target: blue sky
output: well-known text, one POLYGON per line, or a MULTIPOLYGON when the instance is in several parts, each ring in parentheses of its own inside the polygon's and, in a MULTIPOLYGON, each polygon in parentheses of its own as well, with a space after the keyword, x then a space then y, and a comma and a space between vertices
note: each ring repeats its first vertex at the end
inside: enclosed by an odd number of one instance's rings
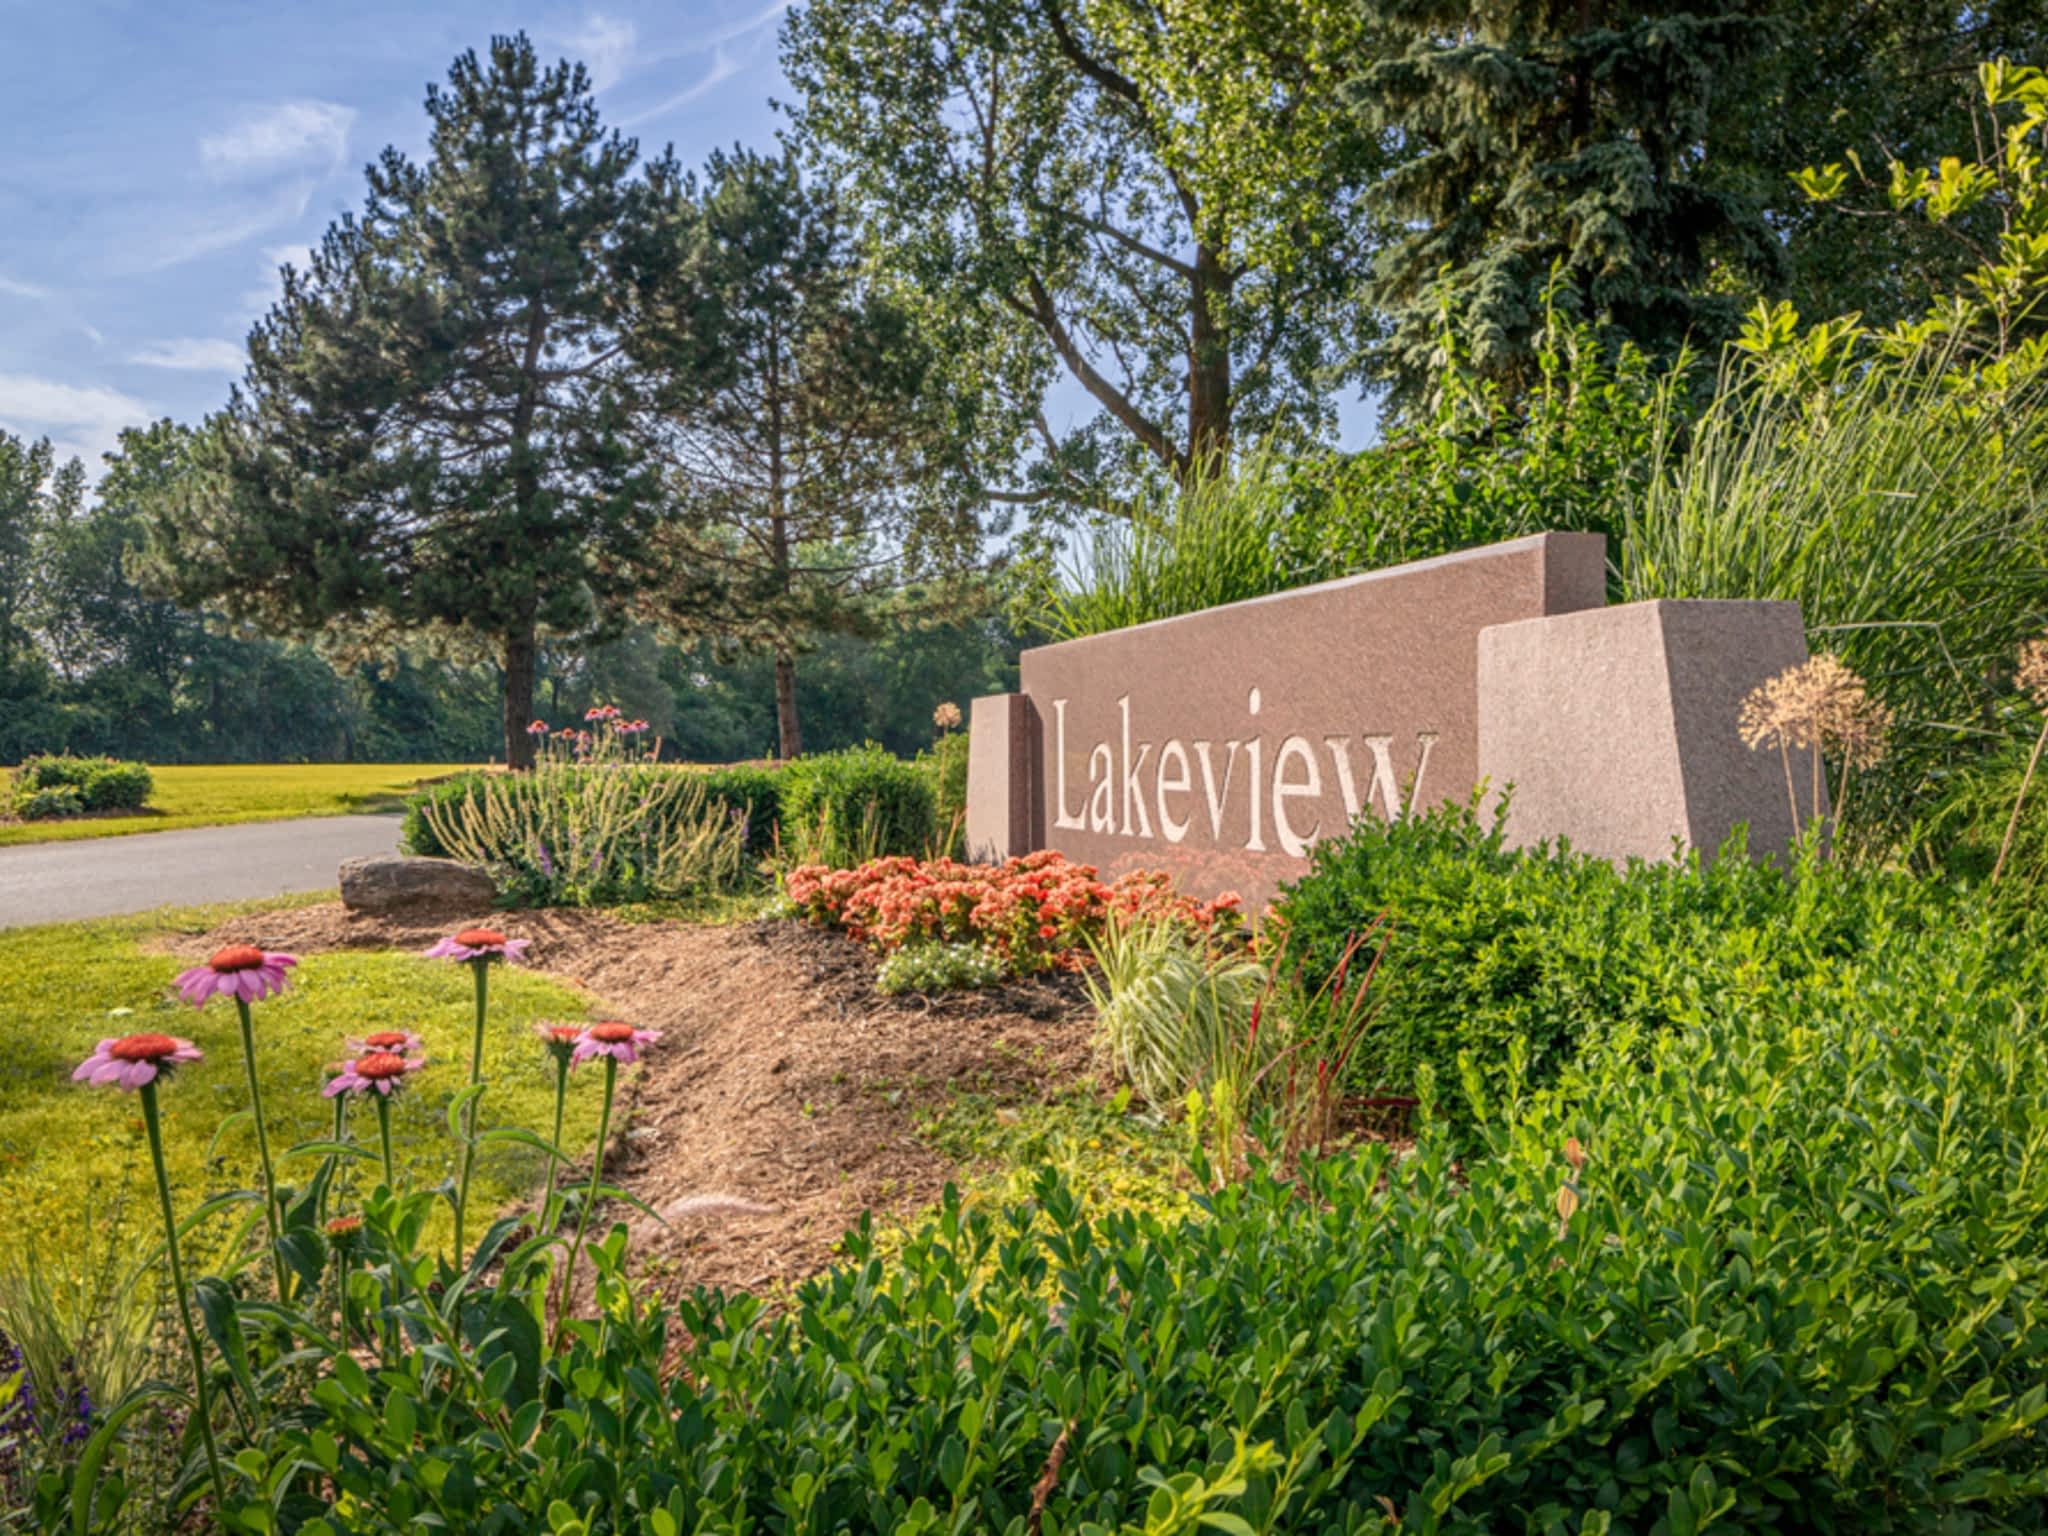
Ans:
POLYGON ((766 146, 778 125, 769 97, 783 92, 775 39, 786 0, 687 0, 684 4, 516 5, 379 0, 152 0, 148 3, 0 0, 0 427, 86 457, 93 471, 121 428, 168 415, 192 421, 223 402, 249 325, 277 295, 276 266, 301 255, 338 214, 360 207, 363 165, 389 143, 417 155, 424 147, 423 91, 464 47, 482 47, 492 34, 525 29, 544 51, 581 57, 591 69, 606 118, 653 150, 672 142, 687 164, 734 140, 766 146))
MULTIPOLYGON (((417 156, 425 146, 424 90, 460 51, 523 28, 544 52, 581 58, 591 70, 607 121, 635 135, 649 153, 672 143, 686 164, 735 141, 768 147, 781 121, 770 98, 788 93, 777 59, 777 32, 790 0, 696 0, 512 6, 475 0, 0 0, 0 402, 0 430, 53 440, 61 454, 83 456, 94 475, 121 428, 168 416, 193 421, 223 403, 249 327, 276 296, 278 264, 299 259, 338 214, 360 208, 364 165, 389 143, 417 156)), ((1047 406, 1058 430, 1095 413, 1094 404, 1072 380, 1059 381, 1047 406)), ((1340 406, 1341 436, 1351 445, 1371 438, 1371 408, 1349 399, 1340 406)))

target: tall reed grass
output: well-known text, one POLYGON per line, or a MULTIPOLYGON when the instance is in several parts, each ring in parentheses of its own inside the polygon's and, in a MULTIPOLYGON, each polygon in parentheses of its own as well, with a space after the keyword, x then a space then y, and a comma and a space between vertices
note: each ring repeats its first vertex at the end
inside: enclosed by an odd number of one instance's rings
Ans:
POLYGON ((1997 711, 2013 647, 2048 614, 2048 377, 2038 374, 1998 393, 1958 386, 1958 373, 1937 358, 1880 363, 1824 392, 1768 379, 1726 379, 1712 404, 1695 420, 1670 415, 1660 424, 1653 467, 1642 494, 1629 505, 1618 556, 1620 593, 1626 598, 1778 598, 1800 603, 1812 645, 1837 652, 1898 715, 1891 756, 1869 781, 1877 830, 1897 837, 1951 776, 2007 746, 2010 731, 1997 711))

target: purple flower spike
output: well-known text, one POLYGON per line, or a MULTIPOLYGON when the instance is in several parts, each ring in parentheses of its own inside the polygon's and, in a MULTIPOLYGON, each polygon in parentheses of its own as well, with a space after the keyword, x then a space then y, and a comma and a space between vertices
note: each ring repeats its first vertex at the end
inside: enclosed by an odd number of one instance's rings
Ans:
POLYGON ((295 955, 267 952, 253 946, 237 945, 220 949, 206 964, 186 970, 177 977, 176 985, 184 1000, 198 1008, 215 996, 224 995, 248 1003, 282 992, 288 983, 287 971, 298 963, 295 955))

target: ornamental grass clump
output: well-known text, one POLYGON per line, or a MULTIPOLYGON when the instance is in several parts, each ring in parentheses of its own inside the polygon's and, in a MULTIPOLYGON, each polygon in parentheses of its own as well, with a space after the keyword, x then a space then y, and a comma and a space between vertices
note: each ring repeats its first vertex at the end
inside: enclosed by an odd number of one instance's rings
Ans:
POLYGON ((547 757, 528 775, 486 774, 469 777, 452 799, 430 793, 413 802, 434 849, 487 871, 507 898, 521 906, 587 906, 685 898, 733 890, 745 876, 750 830, 747 814, 711 793, 704 775, 693 770, 601 756, 582 759, 547 757))

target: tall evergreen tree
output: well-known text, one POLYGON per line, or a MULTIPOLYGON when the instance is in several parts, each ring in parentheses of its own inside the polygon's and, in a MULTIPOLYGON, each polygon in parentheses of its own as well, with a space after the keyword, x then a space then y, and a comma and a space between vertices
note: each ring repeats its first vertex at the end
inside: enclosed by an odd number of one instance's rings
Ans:
POLYGON ((1716 115, 1730 110, 1745 90, 1742 73, 1776 34, 1758 5, 1730 0, 1387 0, 1379 9, 1389 51, 1363 67, 1351 91, 1367 124, 1399 141, 1401 160, 1369 197, 1396 230, 1374 262, 1364 296, 1387 316, 1375 368, 1399 399, 1411 397, 1434 370, 1445 324, 1459 332, 1473 365, 1514 392, 1531 380, 1531 339, 1540 327, 1554 270, 1562 280, 1562 296, 1607 336, 1667 357, 1688 341, 1711 349, 1730 334, 1754 281, 1773 272, 1779 255, 1758 202, 1718 178, 1705 150, 1716 115))
POLYGON ((599 632, 621 615, 655 514, 660 485, 634 440, 635 386, 621 343, 642 283, 660 283, 672 249, 629 141, 605 132, 581 65, 543 66, 523 34, 457 58, 444 87, 429 88, 430 154, 422 165, 389 148, 369 170, 365 209, 330 228, 304 272, 286 269, 283 298, 251 334, 247 380, 204 434, 194 492, 169 500, 157 520, 157 568, 180 601, 211 601, 275 627, 303 631, 355 623, 377 631, 438 633, 493 654, 502 670, 505 757, 525 766, 540 635, 599 632))
POLYGON ((688 275, 671 301, 652 309, 633 346, 650 373, 662 378, 663 445, 680 514, 663 532, 670 578, 655 606, 669 629, 745 644, 773 656, 778 742, 784 758, 803 750, 796 681, 797 657, 822 634, 865 629, 879 604, 909 577, 955 572, 978 557, 981 528, 955 472, 965 455, 942 400, 925 389, 933 361, 904 302, 862 269, 836 198, 804 183, 791 161, 738 150, 712 156, 701 188, 693 177, 677 193, 692 222, 688 275))

